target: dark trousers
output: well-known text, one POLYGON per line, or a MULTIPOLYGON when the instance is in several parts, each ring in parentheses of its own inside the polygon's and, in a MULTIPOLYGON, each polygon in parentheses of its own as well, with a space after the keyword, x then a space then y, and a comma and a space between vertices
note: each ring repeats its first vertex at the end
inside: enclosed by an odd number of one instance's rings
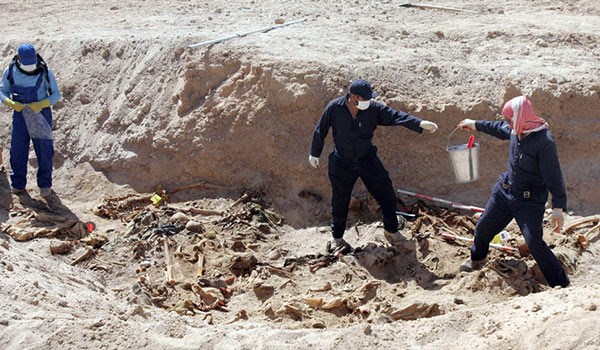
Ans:
MULTIPOLYGON (((27 180, 26 178, 29 155, 30 142, 32 143, 38 161, 37 184, 39 188, 52 188, 53 157, 54 153, 53 140, 49 139, 43 139, 31 138, 24 119, 22 113, 14 111, 12 128, 10 154, 10 162, 12 171, 11 178, 11 186, 16 189, 25 189, 27 180)), ((50 126, 52 124, 52 117, 50 108, 45 108, 41 111, 50 126)))
POLYGON ((386 231, 394 233, 398 231, 398 220, 396 214, 396 197, 389 174, 378 157, 374 155, 369 156, 356 162, 349 162, 341 160, 333 154, 329 154, 328 173, 332 188, 332 201, 331 205, 333 221, 332 224, 332 234, 334 238, 342 238, 345 231, 352 191, 357 179, 360 177, 370 194, 376 199, 382 210, 384 227, 386 231))
POLYGON ((538 264, 549 285, 553 287, 559 285, 565 287, 569 284, 569 280, 561 264, 551 250, 543 240, 543 218, 547 194, 532 196, 529 200, 517 195, 514 197, 502 188, 501 184, 497 183, 492 190, 492 194, 487 203, 485 209, 476 226, 474 243, 471 247, 471 259, 476 261, 485 259, 489 249, 489 245, 494 236, 506 227, 514 217, 524 237, 530 252, 538 264))

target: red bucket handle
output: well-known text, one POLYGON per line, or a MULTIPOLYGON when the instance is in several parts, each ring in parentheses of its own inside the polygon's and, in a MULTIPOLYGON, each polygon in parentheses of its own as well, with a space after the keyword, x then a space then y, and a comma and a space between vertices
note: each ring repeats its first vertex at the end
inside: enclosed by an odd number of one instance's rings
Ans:
POLYGON ((471 134, 468 141, 467 145, 467 149, 468 147, 469 149, 473 147, 474 141, 474 135, 471 134))
MULTIPOLYGON (((474 145, 474 135, 470 135, 469 140, 468 138, 467 148, 472 148, 474 145)), ((450 140, 452 136, 459 128, 455 128, 449 135, 447 141, 447 150, 450 146, 450 140)))

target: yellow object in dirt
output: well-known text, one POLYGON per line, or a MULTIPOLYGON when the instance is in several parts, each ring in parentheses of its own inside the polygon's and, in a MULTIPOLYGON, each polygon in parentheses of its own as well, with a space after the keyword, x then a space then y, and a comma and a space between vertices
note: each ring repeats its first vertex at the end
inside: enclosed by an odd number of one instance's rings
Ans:
POLYGON ((505 230, 503 230, 503 231, 493 237, 491 243, 500 244, 501 244, 509 240, 510 238, 510 234, 505 230))
POLYGON ((154 206, 158 206, 162 201, 163 198, 159 195, 155 193, 154 193, 152 197, 150 199, 152 203, 154 206))

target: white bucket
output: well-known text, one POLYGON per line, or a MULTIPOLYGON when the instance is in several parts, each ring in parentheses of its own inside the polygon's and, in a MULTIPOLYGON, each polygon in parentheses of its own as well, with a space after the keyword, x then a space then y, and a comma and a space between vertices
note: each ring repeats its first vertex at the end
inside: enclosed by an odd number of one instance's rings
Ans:
POLYGON ((468 148, 468 144, 464 144, 449 146, 450 137, 458 129, 454 129, 449 135, 448 140, 447 149, 456 180, 456 183, 469 183, 478 180, 479 176, 479 163, 478 159, 479 151, 479 143, 474 143, 472 147, 468 148))

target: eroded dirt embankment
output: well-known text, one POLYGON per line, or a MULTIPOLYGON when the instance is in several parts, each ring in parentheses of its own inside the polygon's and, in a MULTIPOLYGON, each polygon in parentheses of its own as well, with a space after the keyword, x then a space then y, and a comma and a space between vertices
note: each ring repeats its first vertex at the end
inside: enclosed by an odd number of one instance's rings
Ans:
MULTIPOLYGON (((203 180, 218 184, 246 188, 259 186, 267 190, 278 210, 284 213, 291 224, 301 227, 327 218, 329 186, 326 174, 326 154, 332 149, 330 135, 322 159, 324 167, 316 171, 309 167, 307 157, 313 128, 327 102, 345 91, 354 74, 350 69, 338 69, 313 62, 276 62, 231 52, 225 45, 198 51, 182 49, 183 44, 162 45, 151 42, 117 42, 89 41, 74 49, 69 42, 53 42, 44 44, 40 51, 51 53, 47 59, 55 69, 64 97, 55 107, 55 119, 58 174, 69 172, 73 165, 89 162, 95 170, 102 172, 111 182, 129 185, 139 192, 150 192, 158 185, 168 188, 203 180), (310 190, 324 197, 321 203, 297 197, 300 190, 310 190)), ((403 128, 382 127, 375 134, 380 156, 389 170, 396 187, 439 196, 482 206, 495 179, 506 166, 506 144, 483 134, 476 135, 481 145, 481 179, 468 185, 455 185, 446 149, 448 135, 463 117, 493 119, 505 101, 521 93, 529 94, 540 115, 547 119, 556 136, 570 200, 569 207, 582 214, 597 213, 600 203, 597 186, 590 185, 600 169, 598 132, 600 128, 596 114, 600 107, 600 94, 592 89, 587 92, 518 87, 509 81, 497 88, 498 99, 491 101, 474 98, 470 105, 464 105, 464 99, 435 101, 419 100, 402 94, 403 89, 385 78, 382 73, 374 71, 372 80, 383 102, 439 124, 439 133, 419 135, 403 128)), ((468 135, 458 133, 450 143, 464 143, 468 135)), ((364 186, 355 188, 358 195, 364 194, 364 186)), ((234 191, 222 195, 235 197, 240 194, 234 191)), ((65 193, 79 190, 72 186, 65 193)))

